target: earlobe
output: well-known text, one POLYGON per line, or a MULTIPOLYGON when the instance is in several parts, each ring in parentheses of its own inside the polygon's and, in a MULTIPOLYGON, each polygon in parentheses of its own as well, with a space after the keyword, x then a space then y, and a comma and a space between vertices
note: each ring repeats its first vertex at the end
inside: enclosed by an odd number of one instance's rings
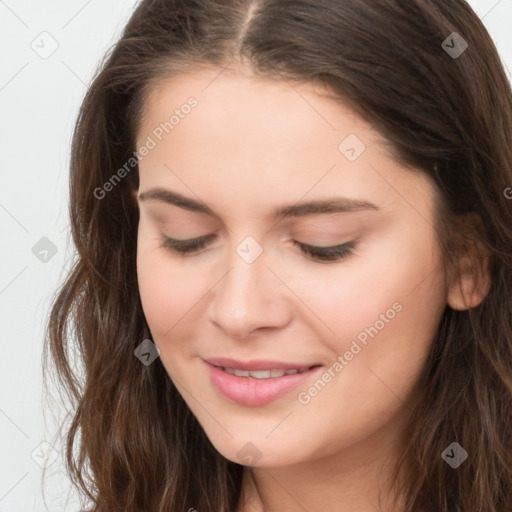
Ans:
POLYGON ((447 303, 453 310, 465 310, 477 307, 486 297, 490 289, 490 277, 488 272, 484 275, 477 275, 473 273, 469 273, 461 274, 459 278, 454 281, 448 292, 447 303))
MULTIPOLYGON (((453 310, 465 310, 477 307, 485 298, 488 294, 491 286, 490 263, 489 251, 480 239, 474 237, 465 239, 458 259, 455 264, 456 269, 452 274, 448 288, 447 303, 453 310)), ((481 232, 483 228, 480 218, 471 227, 481 232)))

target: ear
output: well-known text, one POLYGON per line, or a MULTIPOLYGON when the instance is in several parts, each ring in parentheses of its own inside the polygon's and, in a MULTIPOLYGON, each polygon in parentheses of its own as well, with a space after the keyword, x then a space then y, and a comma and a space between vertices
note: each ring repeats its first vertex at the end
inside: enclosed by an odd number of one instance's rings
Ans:
POLYGON ((482 241, 485 235, 485 230, 481 218, 475 213, 465 215, 460 222, 460 227, 455 235, 457 239, 456 246, 457 246, 455 259, 451 263, 451 269, 448 275, 448 288, 447 303, 453 310, 465 310, 474 308, 482 302, 490 290, 491 280, 489 263, 490 259, 489 251, 482 241))

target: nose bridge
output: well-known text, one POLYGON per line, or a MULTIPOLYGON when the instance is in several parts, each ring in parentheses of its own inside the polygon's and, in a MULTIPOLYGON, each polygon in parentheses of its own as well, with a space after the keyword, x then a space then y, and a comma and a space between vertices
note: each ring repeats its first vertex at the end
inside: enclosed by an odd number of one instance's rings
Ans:
POLYGON ((230 251, 230 257, 226 260, 230 269, 214 290, 214 295, 211 319, 232 337, 242 337, 259 328, 277 326, 285 322, 286 312, 285 304, 282 299, 279 281, 267 267, 268 262, 268 254, 259 243, 252 237, 246 237, 235 249, 230 251))
POLYGON ((225 280, 223 290, 228 297, 234 298, 238 298, 238 303, 240 306, 245 303, 252 297, 256 297, 262 290, 257 288, 257 283, 265 282, 264 271, 268 271, 264 265, 265 261, 262 257, 250 263, 245 262, 240 256, 236 255, 231 260, 230 271, 225 280))

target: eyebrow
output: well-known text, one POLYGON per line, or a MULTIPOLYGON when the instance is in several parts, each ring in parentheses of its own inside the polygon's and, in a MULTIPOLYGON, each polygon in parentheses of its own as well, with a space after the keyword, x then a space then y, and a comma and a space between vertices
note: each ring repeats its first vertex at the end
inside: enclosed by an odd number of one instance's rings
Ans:
MULTIPOLYGON (((341 212, 348 213, 366 210, 381 210, 378 206, 368 201, 338 197, 328 199, 305 202, 282 206, 274 210, 273 215, 280 218, 301 217, 312 215, 316 215, 341 212)), ((195 200, 172 191, 160 188, 154 188, 137 195, 138 201, 156 201, 174 205, 187 210, 202 213, 219 218, 207 205, 202 202, 195 200)))

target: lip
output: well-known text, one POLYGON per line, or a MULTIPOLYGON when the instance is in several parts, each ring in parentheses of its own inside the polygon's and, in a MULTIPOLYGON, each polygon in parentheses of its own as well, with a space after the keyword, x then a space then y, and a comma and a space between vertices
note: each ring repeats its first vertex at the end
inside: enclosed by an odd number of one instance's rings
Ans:
MULTIPOLYGON (((204 362, 209 374, 210 381, 217 391, 225 397, 236 403, 247 406, 260 406, 273 401, 285 395, 294 389, 304 384, 306 381, 322 371, 322 366, 316 366, 304 372, 286 376, 263 379, 240 377, 227 373, 220 367, 214 365, 204 360, 204 362)), ((265 362, 266 367, 261 367, 256 369, 290 369, 297 368, 300 366, 294 366, 286 368, 269 365, 265 362)), ((231 363, 225 366, 226 367, 251 370, 256 368, 241 368, 231 363)), ((301 367, 308 366, 307 364, 301 367)))
POLYGON ((305 363, 290 363, 268 360, 253 360, 245 362, 236 360, 229 358, 211 358, 204 360, 209 364, 214 366, 228 368, 235 368, 235 369, 252 371, 272 369, 280 369, 285 370, 298 369, 315 366, 319 366, 319 363, 303 362, 305 363))

